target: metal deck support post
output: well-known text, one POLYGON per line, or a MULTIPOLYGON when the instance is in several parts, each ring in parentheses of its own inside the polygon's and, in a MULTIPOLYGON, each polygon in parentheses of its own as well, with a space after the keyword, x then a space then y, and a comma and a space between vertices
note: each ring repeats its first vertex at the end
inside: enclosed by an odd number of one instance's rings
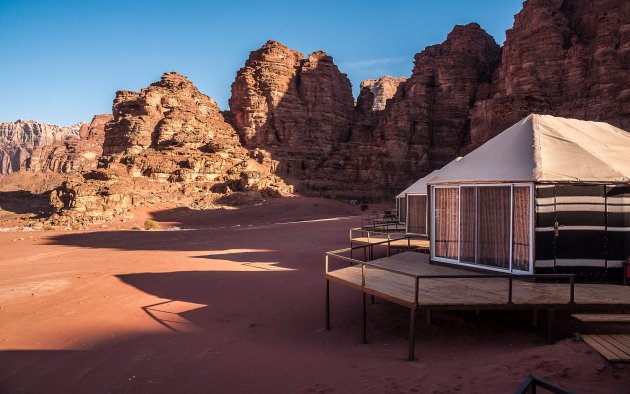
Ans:
POLYGON ((430 326, 432 322, 432 312, 429 308, 427 311, 427 325, 430 326))
POLYGON ((556 339, 555 336, 555 309, 549 309, 548 312, 548 340, 549 344, 554 344, 556 339))
POLYGON ((538 310, 536 309, 534 309, 532 315, 532 323, 533 327, 538 327, 538 310))
POLYGON ((410 361, 414 361, 415 357, 415 312, 416 312, 415 308, 411 308, 413 309, 410 309, 410 323, 409 346, 409 355, 408 360, 410 361))
POLYGON ((363 292, 363 311, 362 332, 362 342, 363 344, 367 344, 367 313, 366 298, 366 294, 367 293, 363 292))
POLYGON ((371 295, 371 305, 374 305, 375 303, 375 296, 373 295, 371 295))
POLYGON ((326 326, 326 330, 330 331, 330 283, 328 279, 326 281, 326 304, 325 308, 326 312, 326 322, 325 320, 326 326))

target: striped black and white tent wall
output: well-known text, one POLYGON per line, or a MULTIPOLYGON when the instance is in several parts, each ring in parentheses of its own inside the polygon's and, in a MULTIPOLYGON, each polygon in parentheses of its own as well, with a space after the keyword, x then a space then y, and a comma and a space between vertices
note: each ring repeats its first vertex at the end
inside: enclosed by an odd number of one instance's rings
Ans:
POLYGON ((445 166, 429 181, 431 256, 432 260, 492 270, 519 273, 572 272, 586 280, 615 282, 621 279, 621 263, 630 257, 630 134, 609 124, 541 115, 530 115, 466 156, 445 166))

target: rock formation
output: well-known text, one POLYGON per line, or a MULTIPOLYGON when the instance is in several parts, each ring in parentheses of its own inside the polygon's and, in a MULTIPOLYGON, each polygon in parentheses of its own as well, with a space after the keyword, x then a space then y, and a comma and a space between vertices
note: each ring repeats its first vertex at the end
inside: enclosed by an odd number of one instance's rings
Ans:
POLYGON ((371 79, 362 81, 360 86, 362 91, 367 87, 374 96, 371 111, 380 111, 385 109, 387 101, 391 99, 396 92, 399 85, 408 78, 402 77, 397 78, 389 76, 384 76, 374 80, 371 79))
POLYGON ((106 114, 104 115, 95 115, 90 124, 82 124, 79 130, 79 138, 71 138, 48 145, 41 145, 33 150, 31 157, 25 162, 25 168, 30 171, 41 172, 54 172, 66 174, 83 172, 96 169, 98 162, 103 150, 104 134, 105 124, 113 119, 111 115, 106 114))
MULTIPOLYGON (((421 176, 478 146, 531 112, 545 113, 589 120, 600 120, 630 130, 630 17, 630 4, 621 0, 527 0, 518 15, 502 49, 476 24, 455 27, 442 44, 427 47, 416 56, 412 75, 396 88, 385 89, 382 79, 364 81, 355 109, 339 104, 329 113, 328 122, 312 122, 313 112, 320 105, 304 106, 317 100, 312 96, 301 94, 303 61, 300 54, 276 42, 269 42, 258 51, 253 52, 233 84, 230 104, 235 126, 246 143, 270 151, 274 159, 279 160, 280 175, 288 178, 304 193, 336 198, 375 199, 388 198, 421 176), (306 142, 284 135, 301 136, 305 134, 318 137, 306 142), (388 100, 381 92, 397 92, 388 100)), ((348 85, 334 66, 333 72, 320 76, 323 87, 320 96, 342 103, 333 97, 345 97, 348 85), (337 80, 337 89, 326 84, 331 80, 337 80)))
POLYGON ((350 81, 339 71, 332 58, 322 51, 314 52, 304 59, 302 54, 274 41, 268 41, 261 49, 252 52, 244 67, 239 70, 232 86, 232 95, 229 101, 231 115, 244 144, 249 148, 267 149, 279 163, 277 171, 278 175, 294 180, 304 179, 314 174, 335 148, 339 142, 349 137, 349 126, 353 119, 354 105, 350 81))
POLYGON ((232 88, 233 95, 230 104, 235 124, 246 143, 269 150, 285 169, 278 174, 297 181, 298 191, 338 198, 383 198, 433 167, 443 165, 454 157, 469 138, 468 111, 479 96, 486 98, 491 75, 499 61, 500 49, 491 37, 476 24, 456 27, 444 43, 429 47, 416 56, 415 67, 411 77, 404 81, 388 77, 364 83, 355 108, 350 105, 350 84, 328 57, 319 52, 304 60, 297 60, 300 54, 274 42, 268 42, 260 50, 252 52, 244 68, 240 70, 232 88), (375 109, 382 108, 393 90, 397 91, 384 111, 375 109), (277 138, 277 134, 294 136, 294 138, 277 138), (317 76, 319 84, 312 80, 317 76))
POLYGON ((68 138, 77 138, 81 124, 65 127, 28 120, 19 120, 15 122, 6 122, 0 123, 0 175, 5 175, 20 169, 25 162, 29 159, 33 149, 42 146, 50 145, 56 142, 64 140, 68 138))
POLYGON ((188 79, 178 73, 166 73, 161 80, 138 92, 118 91, 113 106, 113 120, 105 125, 103 153, 97 169, 67 182, 52 193, 51 201, 56 208, 67 211, 63 218, 84 221, 107 219, 126 212, 132 206, 155 203, 177 203, 192 207, 213 205, 218 200, 239 193, 271 196, 288 194, 293 191, 273 174, 276 164, 266 153, 258 150, 249 151, 241 146, 237 133, 225 120, 216 103, 198 90, 188 79))
POLYGON ((516 15, 513 28, 507 31, 500 65, 493 75, 490 98, 478 101, 471 113, 471 148, 479 145, 530 113, 535 112, 582 119, 605 121, 626 130, 630 130, 630 19, 630 2, 622 0, 529 0, 524 3, 523 9, 516 15))
POLYGON ((92 212, 106 212, 148 202, 165 201, 204 206, 235 192, 283 194, 291 192, 281 178, 306 194, 343 199, 378 200, 389 198, 428 172, 473 149, 531 112, 602 121, 630 130, 630 2, 621 0, 527 0, 518 15, 502 49, 477 23, 455 27, 443 43, 427 47, 416 55, 410 78, 384 77, 363 82, 355 105, 350 82, 323 50, 307 56, 271 40, 252 53, 234 78, 229 111, 221 112, 214 101, 200 92, 183 76, 172 73, 139 92, 118 92, 113 107, 113 121, 101 117, 81 129, 81 138, 59 142, 70 136, 77 137, 78 130, 0 123, 0 174, 15 170, 34 152, 26 167, 37 172, 84 173, 51 195, 57 206, 92 212), (96 166, 101 141, 103 154, 96 166))

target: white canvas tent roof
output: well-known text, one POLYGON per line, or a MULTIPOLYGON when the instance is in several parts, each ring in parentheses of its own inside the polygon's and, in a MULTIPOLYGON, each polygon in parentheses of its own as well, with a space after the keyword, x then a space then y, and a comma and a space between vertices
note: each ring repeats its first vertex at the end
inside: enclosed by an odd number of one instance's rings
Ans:
POLYGON ((505 181, 516 182, 600 182, 623 183, 630 182, 630 133, 603 122, 587 121, 542 115, 531 114, 459 160, 450 163, 439 171, 429 180, 430 184, 442 183, 493 182, 505 181))
POLYGON ((427 190, 427 185, 428 181, 432 179, 436 175, 439 170, 435 170, 430 173, 424 177, 415 182, 395 197, 399 198, 403 198, 407 193, 415 193, 426 194, 427 190))

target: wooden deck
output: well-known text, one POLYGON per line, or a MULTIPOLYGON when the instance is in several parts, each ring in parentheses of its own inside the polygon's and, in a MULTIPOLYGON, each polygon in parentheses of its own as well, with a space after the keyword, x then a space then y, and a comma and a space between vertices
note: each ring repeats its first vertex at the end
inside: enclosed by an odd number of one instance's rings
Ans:
POLYGON ((551 344, 555 341, 555 320, 556 310, 610 310, 630 307, 630 286, 599 284, 574 284, 572 275, 561 274, 543 275, 517 275, 506 273, 492 273, 473 271, 451 265, 431 264, 429 254, 408 251, 388 257, 365 262, 343 255, 356 249, 372 249, 374 240, 370 236, 370 244, 326 253, 326 329, 330 331, 330 282, 336 282, 363 292, 363 342, 367 344, 367 318, 366 295, 372 295, 404 306, 410 309, 409 330, 409 360, 415 360, 415 322, 416 310, 425 309, 430 320, 431 310, 515 310, 520 309, 547 310, 548 337, 551 344), (333 258, 345 262, 344 267, 332 271, 330 263, 333 258), (565 281, 565 283, 549 283, 549 280, 565 281))
MULTIPOLYGON (((415 301, 415 277, 383 270, 388 269, 415 276, 427 276, 438 275, 442 276, 475 275, 475 272, 454 267, 433 264, 429 264, 429 255, 415 252, 405 252, 393 256, 370 261, 371 266, 365 268, 365 286, 362 286, 362 269, 360 264, 328 272, 325 278, 376 296, 411 308, 428 309, 554 309, 570 308, 570 287, 568 283, 536 283, 529 281, 513 280, 512 299, 509 304, 509 283, 507 278, 420 278, 418 297, 415 301)), ((615 307, 630 306, 630 287, 624 286, 597 284, 575 284, 574 307, 581 308, 615 307)))
POLYGON ((612 362, 630 362, 630 335, 626 334, 607 334, 605 335, 584 335, 583 337, 584 341, 608 360, 612 362))

